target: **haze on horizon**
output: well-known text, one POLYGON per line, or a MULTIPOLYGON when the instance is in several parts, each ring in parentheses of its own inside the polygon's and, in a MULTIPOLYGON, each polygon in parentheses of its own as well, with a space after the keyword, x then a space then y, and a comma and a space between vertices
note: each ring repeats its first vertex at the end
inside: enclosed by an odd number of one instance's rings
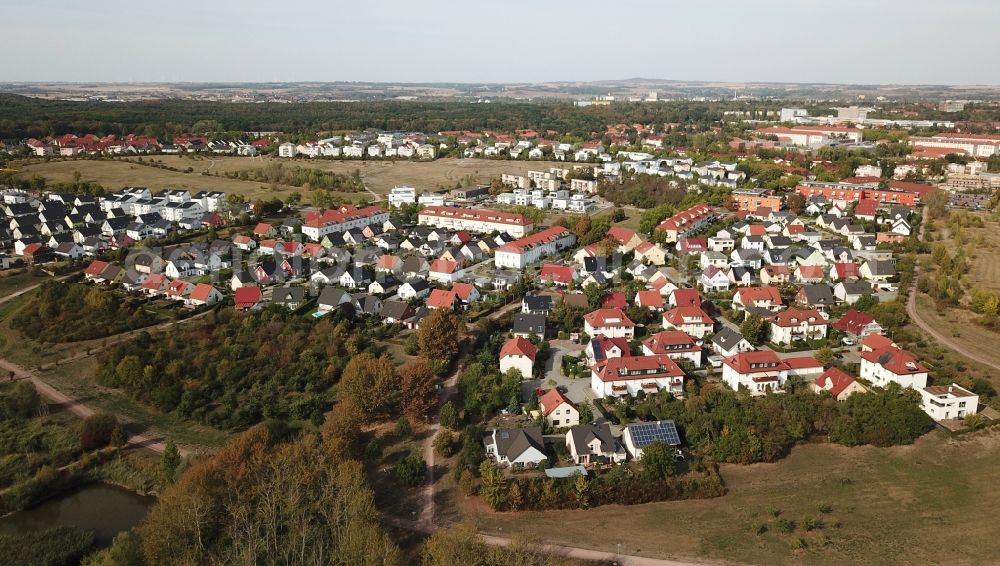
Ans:
POLYGON ((93 3, 9 2, 4 6, 5 41, 15 47, 0 69, 0 82, 278 82, 317 81, 496 83, 605 80, 631 77, 720 82, 807 82, 873 84, 1000 84, 1000 69, 989 60, 999 51, 1000 3, 977 0, 954 0, 946 6, 932 0, 780 0, 687 2, 643 0, 557 2, 505 1, 483 4, 449 0, 421 3, 392 0, 344 5, 339 2, 304 0, 290 5, 260 0, 214 0, 210 2, 146 3, 103 0, 93 3))

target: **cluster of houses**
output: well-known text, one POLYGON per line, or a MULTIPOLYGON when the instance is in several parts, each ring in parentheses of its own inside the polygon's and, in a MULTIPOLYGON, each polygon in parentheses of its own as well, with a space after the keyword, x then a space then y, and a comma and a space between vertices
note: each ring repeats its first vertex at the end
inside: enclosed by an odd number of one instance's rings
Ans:
POLYGON ((128 155, 157 153, 168 154, 178 154, 200 152, 223 155, 256 156, 262 148, 270 145, 271 141, 263 138, 251 141, 241 140, 211 140, 202 136, 176 136, 169 142, 159 140, 155 137, 130 134, 123 137, 113 135, 99 136, 92 134, 81 135, 66 134, 61 136, 40 139, 32 138, 25 141, 25 145, 37 156, 44 157, 57 156, 70 157, 87 154, 128 155))
MULTIPOLYGON (((579 335, 586 345, 583 353, 590 370, 589 398, 610 400, 666 393, 683 398, 687 375, 710 364, 721 369, 719 378, 727 387, 757 396, 784 391, 789 378, 804 379, 818 394, 825 391, 838 399, 893 383, 920 392, 922 409, 936 421, 958 421, 978 411, 978 396, 958 385, 929 385, 927 367, 884 335, 881 327, 870 315, 849 307, 866 295, 891 298, 897 277, 891 245, 909 236, 912 206, 863 198, 851 203, 814 194, 807 199, 807 216, 760 206, 749 212, 740 210, 735 221, 709 235, 703 232, 723 215, 705 204, 696 206, 663 220, 651 241, 622 226, 613 226, 606 235, 616 246, 605 244, 580 247, 570 260, 542 264, 538 282, 554 289, 525 297, 498 358, 501 372, 515 371, 528 379, 536 375, 537 342, 546 338, 549 315, 558 301, 587 309, 579 335), (803 343, 830 344, 832 330, 844 345, 858 346, 859 375, 853 376, 836 367, 827 368, 810 354, 781 354, 775 349, 800 348, 803 343), (735 325, 717 317, 717 304, 730 303, 733 312, 761 316, 773 346, 758 348, 745 339, 735 325), (682 264, 697 257, 698 271, 690 287, 665 267, 672 257, 682 264), (637 323, 628 315, 638 311, 654 312, 658 326, 637 343, 637 323), (645 286, 631 297, 613 289, 619 267, 645 286), (610 288, 598 309, 590 309, 585 294, 574 290, 594 285, 610 288), (894 235, 890 240, 877 237, 883 233, 894 235)), ((636 453, 626 447, 626 433, 615 437, 606 424, 578 423, 578 405, 557 388, 540 395, 538 413, 552 429, 569 429, 564 440, 576 464, 619 462, 636 453)), ((494 429, 485 440, 488 453, 502 464, 527 464, 544 453, 539 431, 494 429)))
POLYGON ((389 157, 431 159, 436 158, 439 150, 448 148, 447 143, 439 144, 431 143, 425 134, 417 132, 372 132, 366 131, 343 136, 334 136, 314 141, 299 143, 285 142, 278 145, 278 156, 284 158, 293 158, 297 156, 303 156, 311 158, 321 157, 344 158, 380 158, 389 157))
POLYGON ((202 191, 194 194, 184 189, 167 189, 155 196, 147 188, 128 187, 101 197, 51 192, 37 193, 8 188, 0 190, 2 201, 0 205, 0 247, 12 247, 14 255, 30 265, 99 255, 110 249, 127 248, 148 238, 162 238, 172 233, 225 226, 226 194, 213 191, 202 191))

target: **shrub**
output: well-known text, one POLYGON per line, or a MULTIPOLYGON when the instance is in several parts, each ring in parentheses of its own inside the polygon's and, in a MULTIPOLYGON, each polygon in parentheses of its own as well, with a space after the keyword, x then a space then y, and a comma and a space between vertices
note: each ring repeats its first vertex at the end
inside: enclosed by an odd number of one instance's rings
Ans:
POLYGON ((113 432, 118 425, 117 419, 114 415, 106 413, 97 413, 86 418, 83 422, 81 430, 81 448, 86 451, 92 450, 106 446, 110 443, 113 432))
POLYGON ((395 467, 395 477, 403 486, 414 487, 422 483, 426 473, 426 462, 420 457, 414 454, 410 454, 401 459, 395 467))

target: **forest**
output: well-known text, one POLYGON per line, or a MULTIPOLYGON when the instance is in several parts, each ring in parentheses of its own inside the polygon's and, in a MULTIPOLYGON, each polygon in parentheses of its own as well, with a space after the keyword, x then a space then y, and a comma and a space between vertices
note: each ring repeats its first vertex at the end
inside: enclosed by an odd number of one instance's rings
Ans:
POLYGON ((720 119, 725 105, 693 102, 674 102, 656 105, 636 103, 578 108, 567 102, 474 104, 454 102, 378 101, 366 102, 324 102, 293 104, 269 103, 260 104, 173 100, 115 103, 45 100, 0 93, 0 139, 17 139, 74 133, 115 134, 121 136, 131 133, 163 137, 191 132, 197 122, 212 121, 212 128, 224 131, 279 131, 312 135, 319 131, 335 131, 367 129, 423 131, 429 133, 451 130, 489 130, 512 131, 519 129, 550 130, 583 137, 604 132, 607 124, 625 123, 706 122, 720 119))
POLYGON ((223 429, 240 430, 267 419, 320 421, 332 402, 331 389, 349 360, 366 348, 364 338, 352 330, 350 321, 335 321, 330 317, 315 323, 277 308, 246 315, 238 314, 228 309, 214 312, 206 318, 154 336, 145 333, 102 354, 97 377, 102 384, 123 389, 135 398, 165 412, 174 411, 185 417, 223 429))
POLYGON ((159 321, 159 316, 146 308, 144 301, 133 299, 125 299, 108 288, 89 285, 77 282, 45 281, 12 320, 12 325, 30 338, 44 342, 70 342, 100 338, 152 325, 159 321))

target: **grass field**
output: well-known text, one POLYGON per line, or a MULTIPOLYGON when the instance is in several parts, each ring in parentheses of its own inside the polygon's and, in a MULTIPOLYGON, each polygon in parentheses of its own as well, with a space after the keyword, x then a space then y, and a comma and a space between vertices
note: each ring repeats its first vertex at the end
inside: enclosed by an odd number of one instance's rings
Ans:
MULTIPOLYGON (((968 309, 943 306, 940 311, 934 300, 926 294, 917 293, 916 305, 921 318, 944 334, 955 340, 961 347, 1000 366, 1000 349, 996 347, 1000 340, 1000 334, 977 323, 978 316, 968 309)), ((1000 224, 992 215, 985 213, 968 213, 972 216, 981 218, 984 222, 984 227, 963 227, 963 245, 969 257, 969 270, 964 279, 969 289, 977 287, 1000 294, 1000 224)), ((937 222, 936 241, 941 241, 953 254, 958 246, 944 222, 937 222)))
POLYGON ((465 519, 475 521, 484 532, 530 533, 550 542, 615 551, 620 542, 622 552, 664 558, 761 564, 981 564, 1000 556, 1000 538, 996 537, 992 517, 1000 497, 994 486, 1000 479, 1000 429, 993 428, 954 440, 935 430, 913 445, 883 449, 870 447, 850 448, 827 444, 797 446, 789 457, 777 463, 748 466, 726 465, 721 471, 731 493, 718 499, 660 503, 629 507, 603 507, 593 510, 495 514, 466 504, 465 519), (793 534, 781 533, 775 514, 795 523, 793 534), (803 525, 807 516, 823 522, 823 526, 807 532, 803 525))
MULTIPOLYGON (((181 171, 173 171, 116 160, 72 160, 28 163, 19 169, 24 177, 39 175, 53 182, 71 182, 75 172, 80 172, 81 180, 99 183, 112 191, 124 186, 145 186, 155 189, 178 187, 200 190, 216 190, 245 195, 248 199, 277 197, 282 198, 295 191, 305 192, 301 188, 230 179, 223 176, 203 175, 204 171, 223 174, 236 171, 258 169, 266 165, 271 158, 256 159, 235 157, 183 156, 166 155, 146 157, 181 171), (190 166, 192 173, 184 173, 190 166)), ((451 189, 460 184, 464 186, 477 183, 486 183, 504 173, 523 174, 530 170, 545 170, 553 166, 565 166, 565 163, 450 158, 426 162, 396 161, 279 160, 287 165, 318 169, 346 174, 359 169, 367 186, 373 193, 386 194, 396 185, 412 185, 421 190, 451 189)), ((371 196, 365 193, 333 193, 338 197, 354 200, 371 196)))

